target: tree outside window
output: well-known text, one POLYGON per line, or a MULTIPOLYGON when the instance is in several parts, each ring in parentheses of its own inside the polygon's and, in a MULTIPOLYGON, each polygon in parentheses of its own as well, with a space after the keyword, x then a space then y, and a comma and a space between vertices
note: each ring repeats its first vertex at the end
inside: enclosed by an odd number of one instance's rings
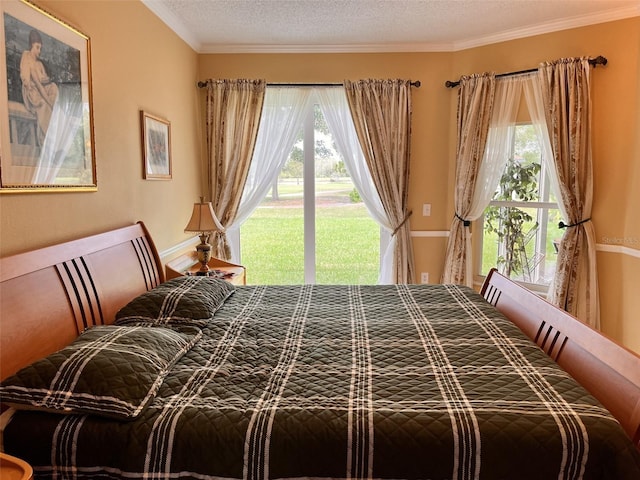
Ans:
POLYGON ((559 215, 557 204, 550 190, 546 169, 542 161, 541 151, 534 128, 529 124, 516 126, 514 139, 509 158, 492 201, 485 211, 483 220, 482 263, 481 274, 486 274, 490 268, 496 267, 508 277, 528 283, 548 286, 555 270, 556 256, 556 244, 562 234, 558 227, 559 215))

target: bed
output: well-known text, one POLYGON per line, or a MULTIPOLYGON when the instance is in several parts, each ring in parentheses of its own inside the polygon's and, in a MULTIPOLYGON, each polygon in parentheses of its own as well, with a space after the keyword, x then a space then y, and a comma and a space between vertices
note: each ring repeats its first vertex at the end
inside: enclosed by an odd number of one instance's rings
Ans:
POLYGON ((640 479, 640 358, 492 270, 480 292, 456 285, 350 285, 235 286, 209 277, 182 277, 165 282, 159 257, 148 231, 141 223, 43 249, 0 259, 0 353, 3 451, 30 463, 36 478, 167 478, 263 479, 272 478, 498 479, 640 479))

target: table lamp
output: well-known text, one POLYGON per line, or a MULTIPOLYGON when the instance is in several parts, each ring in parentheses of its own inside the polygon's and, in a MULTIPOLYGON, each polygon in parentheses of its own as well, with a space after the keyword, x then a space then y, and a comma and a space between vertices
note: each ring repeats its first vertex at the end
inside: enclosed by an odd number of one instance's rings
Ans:
POLYGON ((201 265, 200 269, 195 275, 207 275, 209 271, 208 263, 211 258, 211 246, 208 242, 211 233, 217 231, 222 231, 223 228, 213 210, 211 202, 205 202, 202 196, 200 202, 194 204, 192 215, 184 231, 187 232, 199 232, 201 243, 196 246, 197 258, 201 265))

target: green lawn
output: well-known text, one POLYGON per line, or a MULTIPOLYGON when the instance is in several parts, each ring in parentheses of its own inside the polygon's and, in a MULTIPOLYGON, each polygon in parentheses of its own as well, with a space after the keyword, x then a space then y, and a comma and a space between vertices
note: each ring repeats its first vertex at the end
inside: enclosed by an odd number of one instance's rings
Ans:
MULTIPOLYGON (((376 283, 378 277, 379 255, 379 227, 369 216, 363 203, 316 208, 316 284, 369 284, 376 283)), ((303 256, 303 207, 290 207, 264 206, 258 208, 241 228, 241 247, 242 263, 247 269, 247 281, 251 284, 297 284, 304 283, 303 256)), ((274 201, 270 205, 278 204, 274 201)))
MULTIPOLYGON (((373 284, 377 282, 379 265, 379 227, 370 217, 363 203, 351 203, 348 193, 353 188, 350 183, 342 181, 334 182, 317 182, 316 235, 316 284, 373 284), (323 194, 328 195, 323 201, 323 194)), ((280 201, 272 201, 270 195, 241 228, 241 251, 242 263, 247 269, 247 281, 251 284, 300 284, 305 282, 304 274, 302 184, 292 180, 279 184, 280 201)), ((557 227, 557 214, 550 219, 546 258, 548 272, 554 270, 556 254, 552 244, 553 239, 562 237, 562 232, 557 227)), ((492 241, 488 236, 483 255, 483 273, 487 273, 491 267, 496 266, 497 254, 497 238, 492 241)))

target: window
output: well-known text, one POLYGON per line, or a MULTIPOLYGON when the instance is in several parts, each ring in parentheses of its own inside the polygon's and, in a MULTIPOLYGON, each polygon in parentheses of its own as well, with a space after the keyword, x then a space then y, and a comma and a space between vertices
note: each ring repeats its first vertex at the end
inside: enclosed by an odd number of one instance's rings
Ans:
POLYGON ((379 271, 380 241, 380 229, 360 199, 336 149, 334 141, 318 103, 310 102, 294 145, 277 179, 260 205, 240 228, 240 249, 241 261, 247 268, 248 282, 255 284, 291 284, 310 283, 341 284, 376 283, 379 271))
POLYGON ((492 201, 484 212, 483 225, 481 274, 485 276, 494 265, 503 273, 511 278, 534 285, 546 286, 552 280, 556 265, 557 243, 563 234, 558 225, 561 216, 555 198, 551 190, 549 180, 534 126, 529 124, 516 126, 508 161, 492 201))

